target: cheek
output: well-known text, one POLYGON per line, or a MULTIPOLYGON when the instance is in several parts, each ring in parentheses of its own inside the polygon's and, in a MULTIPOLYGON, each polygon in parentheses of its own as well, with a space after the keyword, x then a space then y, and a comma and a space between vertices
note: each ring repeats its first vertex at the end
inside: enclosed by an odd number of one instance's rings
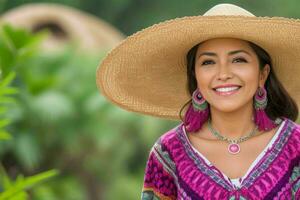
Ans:
POLYGON ((236 74, 241 80, 245 82, 245 84, 249 84, 250 82, 250 85, 254 86, 258 85, 259 77, 259 71, 254 69, 253 70, 253 66, 248 68, 247 68, 243 70, 237 70, 236 74))
POLYGON ((196 76, 197 86, 200 90, 202 94, 205 94, 207 90, 209 90, 210 89, 212 80, 213 80, 214 74, 206 72, 205 73, 202 71, 197 71, 195 75, 196 76))

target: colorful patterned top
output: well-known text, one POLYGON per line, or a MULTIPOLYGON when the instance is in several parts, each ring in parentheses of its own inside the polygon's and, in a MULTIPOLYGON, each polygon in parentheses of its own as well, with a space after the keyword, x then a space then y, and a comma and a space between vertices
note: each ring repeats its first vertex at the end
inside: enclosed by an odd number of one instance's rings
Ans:
POLYGON ((252 164, 245 175, 238 179, 230 179, 223 173, 215 167, 198 151, 192 146, 188 138, 182 123, 164 134, 159 138, 153 146, 150 152, 146 167, 141 200, 168 200, 172 199, 189 200, 239 200, 249 200, 264 199, 269 200, 274 199, 278 200, 287 199, 300 199, 300 126, 289 119, 284 118, 276 132, 265 148, 252 164))

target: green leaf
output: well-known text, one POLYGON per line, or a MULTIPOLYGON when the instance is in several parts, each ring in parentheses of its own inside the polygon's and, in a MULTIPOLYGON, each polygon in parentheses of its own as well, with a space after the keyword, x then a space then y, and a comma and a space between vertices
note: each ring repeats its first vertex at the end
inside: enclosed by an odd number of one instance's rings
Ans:
POLYGON ((0 173, 2 178, 0 179, 5 190, 6 189, 7 189, 11 187, 13 183, 12 182, 9 178, 5 172, 3 167, 1 167, 1 173, 0 173))
POLYGON ((22 191, 17 193, 12 197, 11 197, 8 199, 6 200, 28 200, 29 195, 26 193, 26 192, 22 191))
POLYGON ((7 132, 3 130, 0 130, 0 140, 8 140, 12 138, 12 136, 7 132))
POLYGON ((17 89, 9 87, 5 88, 1 88, 0 93, 0 95, 6 95, 15 94, 19 91, 17 89))
POLYGON ((0 96, 0 104, 7 103, 11 103, 15 102, 15 99, 11 97, 6 97, 0 96))
POLYGON ((4 78, 11 70, 12 65, 13 66, 15 61, 14 57, 12 53, 3 42, 3 40, 0 36, 0 64, 1 74, 4 78))
POLYGON ((1 81, 0 86, 1 88, 9 85, 13 80, 16 76, 16 73, 14 71, 10 71, 12 72, 9 72, 7 76, 5 77, 3 81, 1 81))
POLYGON ((28 31, 24 29, 15 28, 7 24, 3 26, 3 36, 8 39, 6 41, 10 43, 8 44, 12 50, 16 53, 24 48, 37 43, 41 38, 37 37, 36 37, 28 31))
POLYGON ((15 197, 17 195, 19 195, 19 193, 27 189, 29 189, 33 186, 59 174, 57 170, 50 170, 45 172, 29 177, 25 178, 24 178, 21 176, 19 176, 16 182, 16 183, 13 184, 2 193, 0 195, 0 199, 3 200, 15 197))
POLYGON ((2 119, 1 121, 0 119, 0 128, 2 128, 6 126, 10 123, 10 120, 6 119, 2 119))
MULTIPOLYGON (((6 108, 8 107, 0 106, 0 114, 2 114, 6 112, 7 112, 8 109, 6 108)), ((1 99, 1 98, 0 97, 0 99, 1 99)))
POLYGON ((28 58, 30 58, 35 55, 39 48, 41 41, 45 39, 47 35, 46 32, 40 32, 34 34, 25 29, 16 28, 9 25, 5 23, 0 30, 0 65, 3 78, 13 69, 20 66, 24 66, 24 64, 28 58))

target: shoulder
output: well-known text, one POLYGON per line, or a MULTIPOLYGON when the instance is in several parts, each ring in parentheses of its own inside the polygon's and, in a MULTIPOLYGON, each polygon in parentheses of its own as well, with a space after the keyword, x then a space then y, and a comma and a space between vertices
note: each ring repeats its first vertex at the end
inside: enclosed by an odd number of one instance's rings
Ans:
POLYGON ((181 123, 176 126, 162 134, 156 141, 152 147, 151 150, 151 152, 157 154, 155 155, 160 155, 160 157, 165 158, 168 160, 173 160, 173 156, 180 148, 181 150, 182 144, 180 138, 179 138, 182 133, 182 123, 181 123))
POLYGON ((166 170, 172 174, 175 173, 176 169, 175 164, 173 159, 174 159, 173 155, 179 145, 177 144, 179 143, 178 136, 181 126, 182 128, 181 124, 180 124, 175 127, 167 131, 160 136, 156 141, 152 147, 150 151, 150 155, 149 157, 150 159, 154 159, 163 166, 166 170))
POLYGON ((299 146, 299 151, 300 149, 300 125, 296 122, 292 121, 291 119, 285 118, 285 123, 283 127, 283 132, 285 133, 284 135, 288 136, 290 138, 290 142, 289 143, 299 146))
POLYGON ((286 122, 285 125, 286 123, 286 129, 287 127, 290 131, 295 133, 296 134, 300 134, 300 124, 298 124, 298 123, 291 120, 292 119, 285 118, 286 122))
POLYGON ((176 126, 162 134, 157 140, 154 145, 154 146, 158 146, 158 145, 165 150, 167 149, 171 150, 174 145, 178 144, 179 140, 179 138, 178 137, 182 130, 182 123, 181 123, 176 126))

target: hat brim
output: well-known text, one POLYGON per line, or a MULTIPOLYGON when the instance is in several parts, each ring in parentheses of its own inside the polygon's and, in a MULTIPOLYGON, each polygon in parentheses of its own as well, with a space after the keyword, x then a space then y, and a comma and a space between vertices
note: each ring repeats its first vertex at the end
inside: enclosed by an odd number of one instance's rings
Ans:
POLYGON ((300 20, 280 17, 257 17, 235 16, 196 16, 188 17, 178 18, 153 25, 128 37, 118 46, 112 50, 102 62, 97 70, 97 85, 103 95, 107 97, 111 102, 127 110, 143 114, 174 120, 179 120, 179 112, 182 107, 191 97, 187 89, 186 56, 187 52, 195 45, 203 41, 214 38, 236 38, 250 41, 258 45, 267 51, 271 56, 274 70, 279 79, 287 90, 299 106, 300 94, 299 78, 300 48, 300 20))

